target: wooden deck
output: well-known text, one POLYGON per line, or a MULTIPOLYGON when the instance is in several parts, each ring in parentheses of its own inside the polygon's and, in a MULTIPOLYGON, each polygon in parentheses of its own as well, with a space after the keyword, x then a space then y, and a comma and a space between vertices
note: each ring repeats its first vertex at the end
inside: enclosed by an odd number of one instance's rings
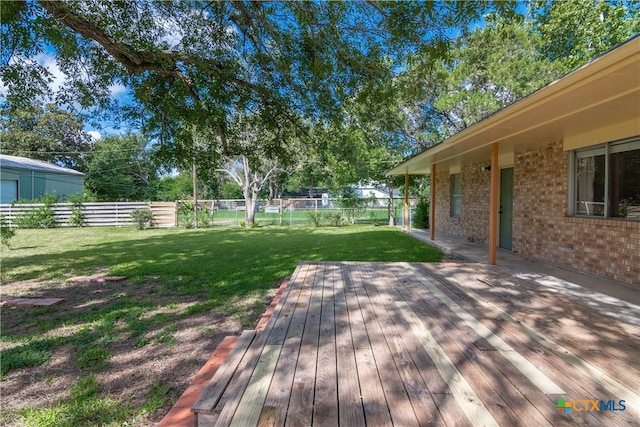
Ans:
MULTIPOLYGON (((483 426, 620 426, 639 425, 640 327, 606 315, 596 306, 581 303, 548 288, 504 274, 498 267, 479 264, 457 264, 360 263, 352 262, 326 263, 304 262, 299 265, 263 332, 244 332, 193 408, 198 426, 263 426, 280 425, 303 426, 483 426), (570 409, 556 408, 561 397, 570 409)), ((631 307, 631 315, 640 318, 637 308, 631 307)))

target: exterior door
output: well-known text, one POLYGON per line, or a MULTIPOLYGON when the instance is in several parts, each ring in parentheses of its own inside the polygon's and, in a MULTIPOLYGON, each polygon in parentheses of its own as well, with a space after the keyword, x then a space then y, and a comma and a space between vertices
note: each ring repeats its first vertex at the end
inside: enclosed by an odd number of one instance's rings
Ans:
POLYGON ((506 249, 511 250, 512 248, 512 235, 513 213, 513 168, 500 169, 500 209, 499 246, 506 249))

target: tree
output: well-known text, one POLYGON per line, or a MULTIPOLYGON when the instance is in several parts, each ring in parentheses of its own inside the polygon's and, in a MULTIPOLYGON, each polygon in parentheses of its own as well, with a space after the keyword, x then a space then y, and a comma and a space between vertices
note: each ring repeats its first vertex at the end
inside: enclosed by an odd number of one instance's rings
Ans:
POLYGON ((481 120, 490 114, 522 98, 562 75, 562 67, 546 58, 541 52, 542 40, 532 31, 531 22, 508 21, 496 15, 488 15, 486 19, 487 26, 464 33, 455 43, 447 59, 437 62, 429 62, 427 58, 415 57, 413 66, 399 79, 405 93, 406 133, 414 142, 414 151, 431 146, 481 120))
MULTIPOLYGON (((220 170, 228 175, 242 190, 245 203, 245 226, 249 228, 254 226, 257 201, 259 194, 272 175, 281 168, 281 163, 274 157, 267 156, 267 152, 279 152, 283 155, 286 151, 282 146, 292 139, 284 136, 284 129, 277 133, 272 132, 270 128, 264 124, 259 116, 242 116, 233 133, 234 137, 230 142, 229 148, 233 154, 220 170), (279 146, 279 150, 273 146, 279 146)), ((283 157, 282 163, 287 162, 283 157)))
POLYGON ((545 42, 541 47, 543 54, 552 61, 556 61, 563 65, 564 72, 568 72, 578 67, 615 46, 627 40, 633 35, 640 33, 640 3, 633 1, 612 1, 590 0, 556 1, 538 0, 530 3, 530 13, 535 26, 535 30, 545 42))
MULTIPOLYGON (((159 180, 152 182, 155 188, 155 192, 157 200, 166 201, 191 200, 193 193, 193 178, 190 170, 182 170, 173 175, 169 176, 160 174, 159 180)), ((218 176, 211 177, 207 174, 200 174, 197 180, 197 193, 200 199, 208 200, 217 198, 222 190, 220 188, 218 176)))
POLYGON ((97 141, 88 155, 88 165, 85 177, 85 187, 91 197, 99 201, 129 201, 152 200, 156 198, 154 183, 157 179, 157 168, 151 158, 151 153, 147 146, 149 141, 136 133, 122 136, 108 136, 97 141))
POLYGON ((245 227, 252 228, 255 224, 255 213, 257 205, 257 200, 260 192, 271 175, 279 167, 272 163, 266 163, 261 161, 255 157, 251 159, 242 153, 237 158, 233 158, 228 161, 223 171, 228 174, 231 179, 241 187, 245 204, 245 227))
POLYGON ((442 54, 447 48, 449 31, 479 18, 485 10, 512 11, 516 2, 252 2, 148 1, 104 3, 100 0, 66 1, 41 0, 3 2, 2 37, 2 80, 7 88, 7 102, 16 104, 47 95, 49 91, 47 70, 33 59, 37 52, 54 51, 59 65, 68 78, 54 97, 60 103, 78 103, 81 107, 110 105, 109 86, 123 83, 134 97, 124 111, 129 118, 140 120, 142 130, 160 142, 159 154, 172 159, 193 159, 189 135, 193 126, 215 132, 217 149, 226 156, 229 152, 227 143, 234 121, 249 111, 259 111, 275 129, 285 121, 300 125, 300 118, 340 120, 338 107, 367 81, 379 79, 379 71, 389 59, 399 65, 408 53, 420 51, 442 54))
POLYGON ((60 109, 53 104, 47 104, 43 106, 36 105, 17 109, 12 111, 2 110, 0 129, 0 149, 6 154, 42 160, 84 172, 85 168, 84 154, 91 149, 91 137, 83 129, 83 123, 81 118, 78 114, 60 109))

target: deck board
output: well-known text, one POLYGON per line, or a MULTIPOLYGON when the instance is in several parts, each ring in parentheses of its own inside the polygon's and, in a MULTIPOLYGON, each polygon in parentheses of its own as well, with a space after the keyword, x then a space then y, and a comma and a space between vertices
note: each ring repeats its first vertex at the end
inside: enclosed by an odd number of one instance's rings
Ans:
POLYGON ((355 349, 347 305, 344 276, 348 274, 348 269, 338 265, 335 278, 334 289, 335 300, 334 304, 336 329, 336 353, 338 362, 336 366, 338 398, 339 402, 338 411, 339 421, 344 425, 358 427, 366 425, 358 376, 352 374, 357 372, 355 349))
POLYGON ((338 425, 338 412, 334 409, 338 406, 337 383, 337 354, 335 337, 336 333, 335 318, 335 300, 334 287, 336 266, 329 264, 324 279, 319 340, 315 392, 313 410, 313 425, 332 427, 338 425))
POLYGON ((289 294, 290 301, 283 306, 279 320, 268 340, 268 344, 277 344, 279 339, 283 339, 284 343, 280 359, 278 361, 258 424, 262 426, 284 426, 293 382, 293 375, 296 367, 311 293, 310 290, 313 283, 314 273, 308 265, 304 265, 298 272, 295 278, 301 284, 289 294), (283 338, 282 334, 283 330, 285 334, 283 338))
POLYGON ((294 373, 293 384, 285 426, 307 426, 311 424, 313 412, 317 360, 320 329, 323 285, 325 277, 325 269, 318 269, 315 273, 311 291, 311 296, 308 305, 307 314, 296 369, 294 373))
POLYGON ((640 347, 640 328, 607 315, 584 303, 542 290, 522 278, 508 276, 497 267, 477 264, 421 264, 342 262, 303 262, 298 266, 265 329, 256 333, 246 351, 237 350, 235 357, 221 366, 225 384, 211 384, 216 402, 193 409, 202 414, 200 425, 279 426, 466 426, 485 425, 520 426, 637 425, 639 400, 635 385, 640 382, 640 365, 636 361, 640 347), (571 411, 566 415, 554 408, 559 397, 569 401, 586 399, 627 400, 626 411, 571 411))

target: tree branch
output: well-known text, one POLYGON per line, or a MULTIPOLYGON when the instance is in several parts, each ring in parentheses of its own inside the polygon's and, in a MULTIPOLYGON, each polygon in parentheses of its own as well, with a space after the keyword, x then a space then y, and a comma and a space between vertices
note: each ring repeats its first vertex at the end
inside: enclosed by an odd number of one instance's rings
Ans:
POLYGON ((194 99, 199 100, 197 96, 191 79, 179 70, 177 66, 179 62, 195 65, 203 72, 239 86, 247 88, 259 93, 265 102, 272 98, 268 90, 258 85, 232 75, 224 74, 225 68, 223 64, 210 58, 200 58, 177 51, 169 49, 140 51, 129 45, 119 41, 71 9, 66 3, 56 0, 37 0, 51 15, 76 32, 99 43, 110 55, 124 66, 129 74, 133 74, 144 71, 157 71, 164 75, 175 76, 184 82, 194 99))

